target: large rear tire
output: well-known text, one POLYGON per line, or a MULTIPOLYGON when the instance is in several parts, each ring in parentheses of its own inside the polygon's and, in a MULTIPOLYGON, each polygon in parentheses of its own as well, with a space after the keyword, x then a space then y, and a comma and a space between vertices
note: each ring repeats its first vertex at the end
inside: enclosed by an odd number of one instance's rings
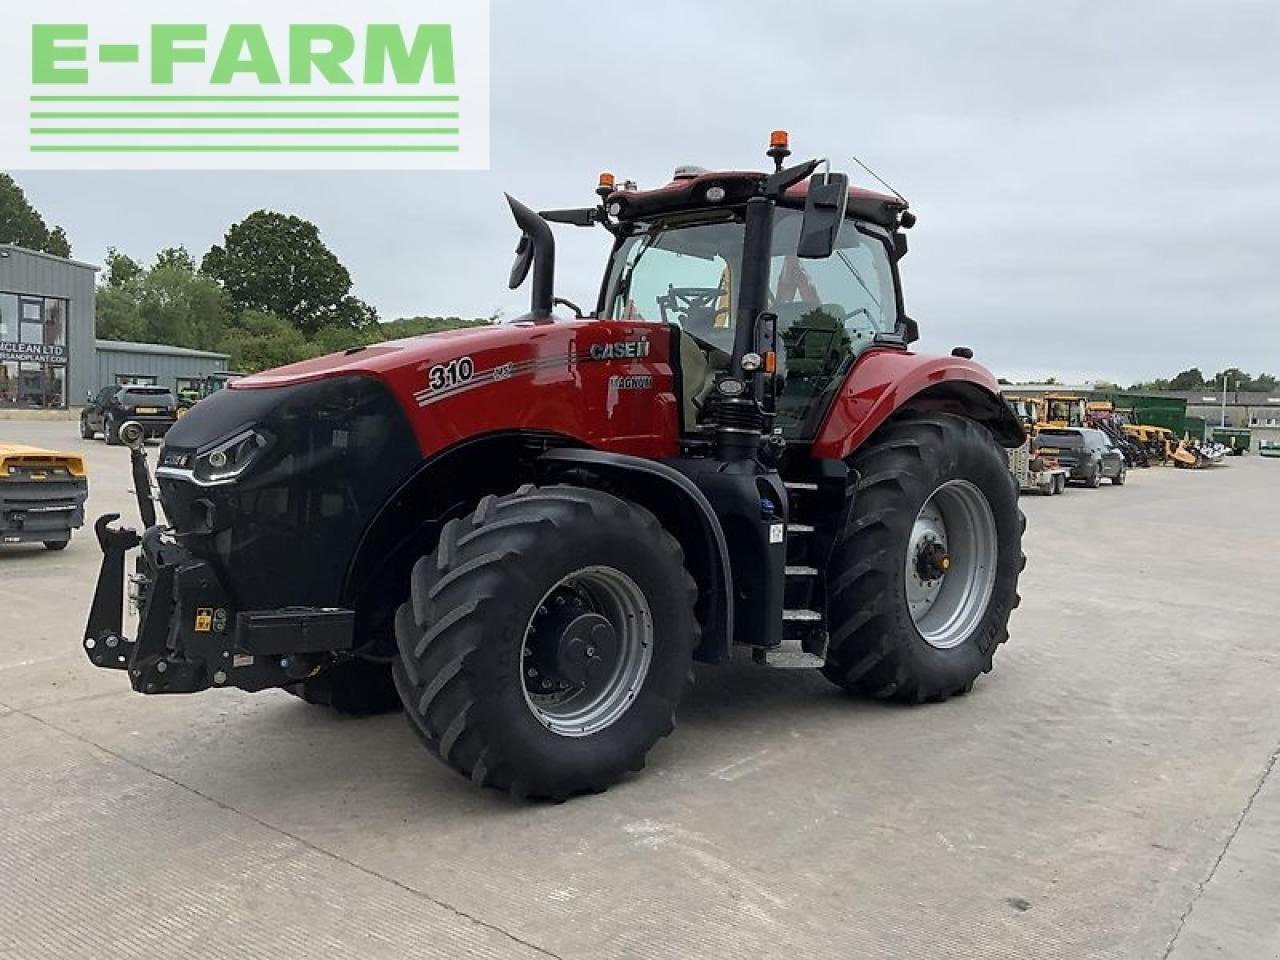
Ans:
POLYGON ((520 798, 563 800, 577 793, 601 791, 629 770, 640 770, 651 747, 674 728, 676 707, 692 684, 692 655, 699 633, 694 609, 698 590, 685 568, 680 545, 648 511, 601 491, 567 486, 526 487, 509 496, 484 498, 470 517, 449 521, 434 552, 414 565, 410 600, 395 617, 399 656, 393 674, 411 722, 432 753, 477 784, 503 789, 520 798))
POLYGON ((824 674, 838 686, 870 697, 914 702, 939 701, 970 690, 977 676, 990 670, 996 648, 1008 638, 1007 619, 1018 604, 1017 581, 1023 564, 1021 537, 1025 523, 1018 506, 1017 485, 1007 468, 1006 457, 987 429, 972 421, 945 413, 891 421, 850 459, 850 466, 860 474, 849 522, 833 553, 829 591, 831 634, 824 674))

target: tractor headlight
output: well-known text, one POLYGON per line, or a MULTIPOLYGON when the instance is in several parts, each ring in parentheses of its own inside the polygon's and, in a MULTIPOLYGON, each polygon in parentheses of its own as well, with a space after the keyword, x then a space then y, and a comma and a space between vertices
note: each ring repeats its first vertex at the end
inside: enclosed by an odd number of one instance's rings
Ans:
POLYGON ((253 428, 242 432, 197 455, 193 465, 193 473, 198 480, 207 483, 215 483, 233 480, 242 475, 269 444, 269 438, 253 428))

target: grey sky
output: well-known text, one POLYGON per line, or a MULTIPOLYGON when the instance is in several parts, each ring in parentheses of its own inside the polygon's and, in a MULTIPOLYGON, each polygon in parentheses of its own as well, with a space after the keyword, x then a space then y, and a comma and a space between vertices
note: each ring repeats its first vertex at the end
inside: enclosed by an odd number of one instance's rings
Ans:
MULTIPOLYGON (((797 155, 827 155, 865 183, 843 158, 857 152, 908 197, 920 218, 904 268, 908 309, 922 325, 922 349, 944 351, 965 343, 1002 376, 1132 381, 1199 365, 1209 372, 1229 364, 1280 374, 1280 124, 1280 6, 1272 2, 902 2, 763 3, 752 0, 615 3, 492 1, 492 170, 486 173, 188 174, 16 172, 38 208, 69 231, 77 257, 99 262, 108 244, 140 257, 182 242, 199 256, 237 219, 262 206, 312 218, 354 274, 358 293, 388 317, 422 313, 476 315, 522 305, 504 286, 515 236, 501 191, 545 207, 591 202, 596 173, 606 168, 649 187, 665 182, 677 162, 719 167, 760 166, 769 129, 789 128, 797 155)), ((585 303, 594 300, 606 249, 605 234, 563 228, 557 291, 585 303)))

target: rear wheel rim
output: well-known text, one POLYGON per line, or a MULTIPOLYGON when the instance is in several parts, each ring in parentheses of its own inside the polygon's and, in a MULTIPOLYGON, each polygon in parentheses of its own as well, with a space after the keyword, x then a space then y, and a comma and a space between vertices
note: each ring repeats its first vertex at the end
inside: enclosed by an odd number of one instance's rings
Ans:
POLYGON ((906 602, 914 626, 924 641, 936 649, 951 649, 965 642, 981 624, 994 590, 998 559, 998 545, 995 517, 987 498, 977 486, 966 480, 955 479, 942 484, 926 499, 913 525, 906 555, 906 602))
POLYGON ((558 580, 543 596, 526 625, 521 660, 521 685, 529 710, 549 731, 565 737, 584 737, 597 733, 616 723, 633 704, 644 683, 652 661, 654 638, 653 616, 646 595, 630 576, 613 567, 600 565, 582 568, 558 580))

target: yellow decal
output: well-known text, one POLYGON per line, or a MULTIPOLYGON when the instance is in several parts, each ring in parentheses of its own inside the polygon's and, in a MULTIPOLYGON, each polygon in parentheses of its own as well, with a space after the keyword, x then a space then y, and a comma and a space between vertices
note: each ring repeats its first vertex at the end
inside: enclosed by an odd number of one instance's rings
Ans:
POLYGON ((212 608, 198 608, 196 611, 194 629, 195 632, 210 632, 212 628, 213 614, 212 608))

